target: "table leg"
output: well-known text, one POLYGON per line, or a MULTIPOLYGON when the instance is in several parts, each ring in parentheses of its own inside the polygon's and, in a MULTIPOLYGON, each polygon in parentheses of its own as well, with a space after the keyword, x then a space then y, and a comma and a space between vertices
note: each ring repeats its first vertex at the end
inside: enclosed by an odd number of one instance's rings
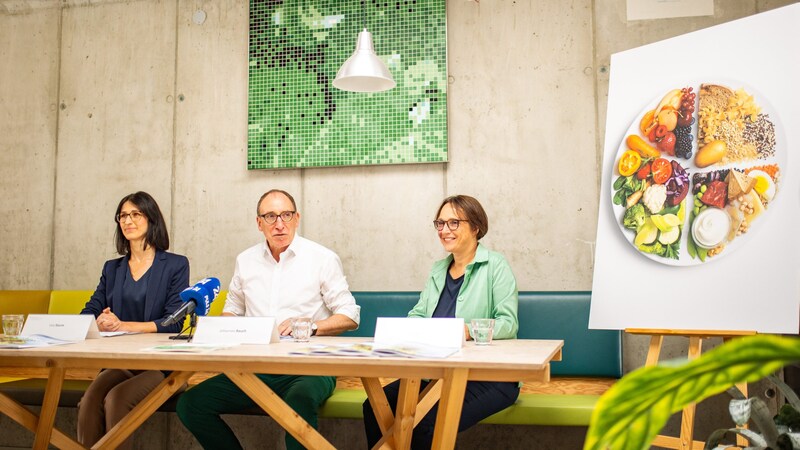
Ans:
POLYGON ((65 368, 53 367, 49 370, 49 375, 47 380, 44 397, 36 429, 36 432, 33 449, 47 449, 52 434, 54 421, 64 380, 65 368))
POLYGON ((252 373, 226 372, 225 374, 231 380, 282 427, 299 441, 305 448, 336 450, 317 430, 312 427, 264 383, 252 373))
MULTIPOLYGON (((0 393, 0 410, 10 418, 29 430, 35 433, 38 425, 39 419, 35 414, 5 394, 0 393)), ((81 445, 57 429, 53 428, 52 435, 50 440, 53 445, 61 449, 84 449, 81 445)))
MULTIPOLYGON (((419 423, 429 412, 434 405, 439 401, 441 394, 442 380, 438 379, 430 382, 419 396, 419 398, 414 415, 414 421, 413 426, 416 427, 419 423)), ((387 401, 388 418, 389 422, 385 425, 386 429, 382 429, 383 438, 374 446, 374 449, 394 449, 394 431, 395 423, 387 401)), ((385 394, 382 389, 378 395, 383 397, 384 402, 386 399, 385 394)), ((368 392, 368 396, 374 395, 368 392)), ((372 398, 370 401, 373 404, 372 398)))
POLYGON ((415 423, 414 419, 419 395, 420 381, 419 377, 412 379, 402 379, 401 378, 392 436, 394 437, 395 447, 399 450, 406 450, 410 449, 413 429, 415 423))
POLYGON ((394 422, 394 417, 379 378, 361 378, 361 380, 366 392, 372 409, 382 434, 385 436, 394 422))
POLYGON ((106 433, 91 449, 111 448, 110 449, 116 448, 120 445, 165 402, 187 382, 194 372, 190 371, 177 371, 171 373, 168 377, 163 380, 119 422, 106 433))
POLYGON ((469 369, 465 368, 452 368, 445 370, 444 378, 434 433, 432 449, 453 449, 455 444, 466 387, 469 369))

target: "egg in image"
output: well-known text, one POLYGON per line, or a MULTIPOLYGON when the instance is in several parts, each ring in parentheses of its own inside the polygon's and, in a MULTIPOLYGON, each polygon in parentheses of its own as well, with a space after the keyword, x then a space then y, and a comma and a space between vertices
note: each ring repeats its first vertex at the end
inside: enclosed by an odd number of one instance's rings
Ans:
POLYGON ((776 191, 775 183, 769 174, 760 170, 751 170, 747 175, 756 180, 755 184, 753 188, 767 203, 773 199, 776 191))

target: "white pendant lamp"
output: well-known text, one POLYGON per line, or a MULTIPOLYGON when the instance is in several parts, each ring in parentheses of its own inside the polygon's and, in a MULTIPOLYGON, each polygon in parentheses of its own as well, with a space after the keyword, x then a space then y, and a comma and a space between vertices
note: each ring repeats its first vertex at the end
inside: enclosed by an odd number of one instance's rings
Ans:
POLYGON ((367 31, 364 0, 362 0, 363 31, 359 33, 356 49, 351 57, 346 60, 339 70, 333 82, 333 86, 342 90, 354 92, 379 92, 391 89, 396 85, 390 72, 376 54, 374 50, 371 33, 367 31))

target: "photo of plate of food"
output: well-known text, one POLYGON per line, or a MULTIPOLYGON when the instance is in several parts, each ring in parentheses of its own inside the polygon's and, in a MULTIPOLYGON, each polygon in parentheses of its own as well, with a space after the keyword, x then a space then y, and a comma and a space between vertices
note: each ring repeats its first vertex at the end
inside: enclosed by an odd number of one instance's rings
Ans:
POLYGON ((613 213, 625 238, 637 252, 659 263, 675 266, 689 266, 707 263, 729 254, 748 242, 767 217, 780 189, 781 170, 787 167, 787 150, 780 121, 766 99, 753 88, 738 82, 710 80, 673 87, 649 103, 634 119, 619 147, 613 165, 611 194, 613 213))

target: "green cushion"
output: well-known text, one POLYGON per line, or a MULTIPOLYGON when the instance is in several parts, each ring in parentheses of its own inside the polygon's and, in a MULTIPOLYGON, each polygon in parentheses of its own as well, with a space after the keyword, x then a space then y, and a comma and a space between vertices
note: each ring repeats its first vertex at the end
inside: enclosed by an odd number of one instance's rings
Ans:
POLYGON ((0 314, 43 314, 48 312, 48 308, 51 292, 47 290, 0 290, 0 314))
POLYGON ((367 399, 366 392, 362 389, 336 389, 332 395, 320 409, 320 417, 336 418, 363 419, 362 403, 367 399))
POLYGON ((568 395, 546 394, 521 394, 514 405, 485 419, 480 423, 495 424, 549 425, 568 426, 588 426, 592 412, 599 398, 597 395, 568 395))
MULTIPOLYGON (((588 426, 593 409, 599 397, 595 395, 560 395, 538 394, 521 394, 516 403, 512 406, 485 419, 480 423, 495 424, 582 426, 588 426)), ((337 389, 320 410, 320 417, 358 419, 363 419, 362 405, 367 397, 365 391, 353 389, 337 389)))
POLYGON ((56 290, 51 293, 48 312, 50 314, 79 314, 89 300, 94 291, 90 290, 56 290))

